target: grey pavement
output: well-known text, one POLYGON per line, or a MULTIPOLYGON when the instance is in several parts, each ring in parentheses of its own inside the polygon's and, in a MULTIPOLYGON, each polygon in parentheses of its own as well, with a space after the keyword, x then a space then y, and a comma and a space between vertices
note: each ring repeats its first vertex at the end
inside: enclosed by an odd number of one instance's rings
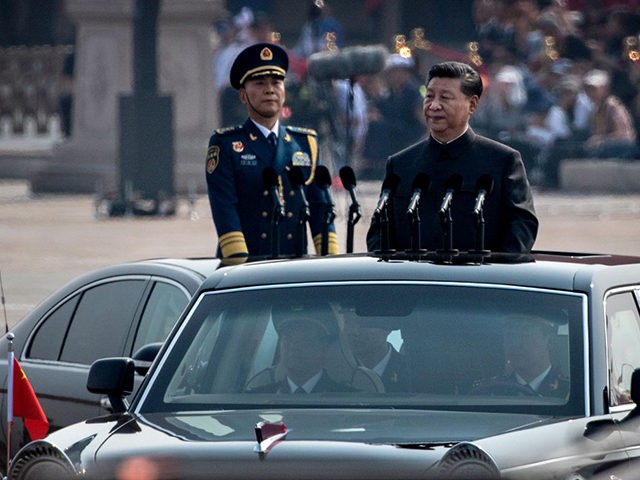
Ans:
MULTIPOLYGON (((88 195, 60 195, 32 196, 25 181, 0 180, 0 272, 5 301, 6 319, 11 326, 49 294, 73 278, 96 268, 116 263, 154 257, 191 257, 212 256, 215 252, 216 238, 206 196, 200 196, 191 202, 180 198, 176 215, 169 217, 106 218, 97 216, 95 199, 88 195)), ((585 195, 556 192, 537 192, 534 197, 541 224, 535 249, 628 254, 640 254, 640 195, 585 195)), ((355 251, 365 251, 364 236, 379 193, 380 182, 359 182, 357 191, 364 215, 355 228, 355 251)), ((334 191, 337 214, 336 224, 341 251, 345 250, 345 236, 349 197, 345 191, 334 191)))

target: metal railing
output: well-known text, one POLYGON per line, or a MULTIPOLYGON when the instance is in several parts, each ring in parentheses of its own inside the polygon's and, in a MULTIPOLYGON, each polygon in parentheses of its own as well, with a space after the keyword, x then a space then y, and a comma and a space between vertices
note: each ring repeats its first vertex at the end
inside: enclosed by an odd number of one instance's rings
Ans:
POLYGON ((58 46, 12 47, 0 48, 0 142, 24 138, 40 138, 61 139, 64 135, 63 123, 66 115, 70 115, 70 111, 64 112, 61 106, 65 98, 69 99, 71 94, 72 72, 65 71, 65 63, 73 52, 72 47, 67 45, 58 46))

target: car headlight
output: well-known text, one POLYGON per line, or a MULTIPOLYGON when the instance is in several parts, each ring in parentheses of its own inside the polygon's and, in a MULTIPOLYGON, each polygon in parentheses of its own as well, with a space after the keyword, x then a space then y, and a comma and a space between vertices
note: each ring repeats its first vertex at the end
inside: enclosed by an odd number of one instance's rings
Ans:
POLYGON ((453 446, 443 457, 440 461, 438 470, 440 478, 454 480, 492 480, 500 478, 499 470, 489 455, 476 445, 466 442, 462 442, 453 446))

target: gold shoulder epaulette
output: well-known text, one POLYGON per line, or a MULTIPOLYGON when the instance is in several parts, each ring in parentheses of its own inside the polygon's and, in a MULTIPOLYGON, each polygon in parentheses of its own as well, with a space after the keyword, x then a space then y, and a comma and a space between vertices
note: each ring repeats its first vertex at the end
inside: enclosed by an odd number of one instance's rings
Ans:
POLYGON ((216 134, 223 135, 242 130, 242 125, 237 125, 235 126, 229 127, 225 127, 214 130, 216 134))
POLYGON ((313 129, 302 127, 291 126, 287 125, 286 128, 288 131, 296 133, 301 133, 303 134, 317 136, 317 132, 313 129))

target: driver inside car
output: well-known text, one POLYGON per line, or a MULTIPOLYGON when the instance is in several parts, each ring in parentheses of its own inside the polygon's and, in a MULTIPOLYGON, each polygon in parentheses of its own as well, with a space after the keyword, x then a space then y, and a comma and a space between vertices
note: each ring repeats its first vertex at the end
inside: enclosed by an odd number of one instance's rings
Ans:
POLYGON ((568 398, 570 384, 569 380, 551 360, 552 340, 555 336, 558 326, 541 317, 534 315, 513 314, 505 318, 504 322, 503 339, 505 358, 505 374, 500 377, 495 377, 474 382, 472 393, 487 393, 511 395, 533 395, 547 397, 568 398))

